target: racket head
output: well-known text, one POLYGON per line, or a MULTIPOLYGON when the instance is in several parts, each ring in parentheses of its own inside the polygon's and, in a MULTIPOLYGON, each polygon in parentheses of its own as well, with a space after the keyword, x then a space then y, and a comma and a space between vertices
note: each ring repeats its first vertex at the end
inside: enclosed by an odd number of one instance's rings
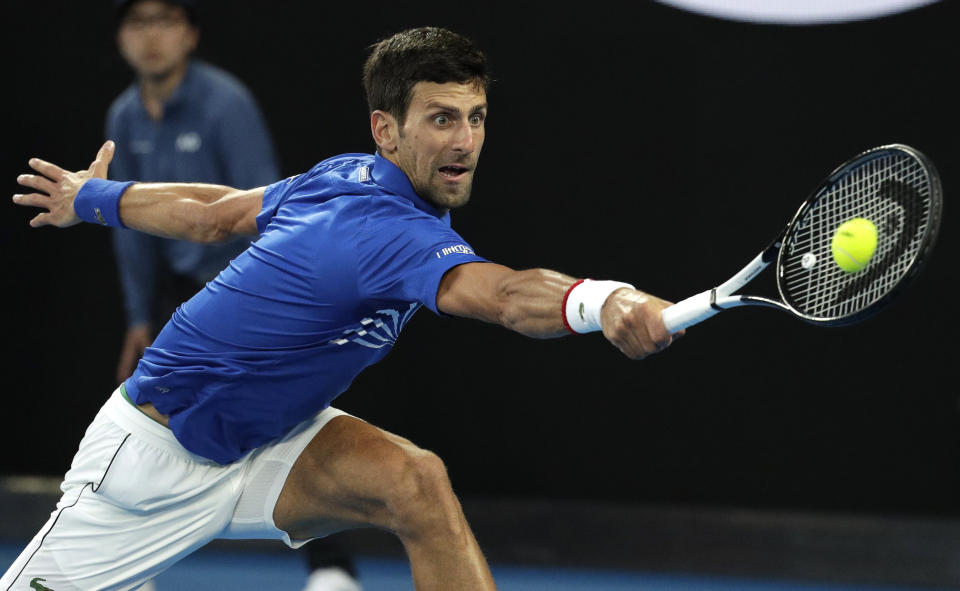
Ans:
POLYGON ((799 317, 812 323, 833 326, 853 324, 868 318, 888 305, 917 275, 929 257, 937 239, 942 212, 942 190, 939 176, 932 162, 915 148, 901 144, 889 144, 864 151, 835 169, 811 194, 785 229, 777 260, 777 286, 784 304, 799 317), (831 244, 838 225, 853 218, 867 218, 877 227, 877 245, 872 258, 862 270, 852 273, 842 270, 833 259, 831 244))

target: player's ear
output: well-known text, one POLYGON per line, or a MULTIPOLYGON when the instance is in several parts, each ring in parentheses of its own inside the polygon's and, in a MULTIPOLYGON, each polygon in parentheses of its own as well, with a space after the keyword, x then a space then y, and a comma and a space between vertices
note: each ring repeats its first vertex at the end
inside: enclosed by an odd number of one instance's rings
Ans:
POLYGON ((115 40, 118 51, 123 59, 129 63, 129 60, 127 56, 126 47, 124 42, 124 38, 121 31, 119 26, 116 31, 115 40))
POLYGON ((380 152, 384 154, 388 154, 396 151, 399 135, 399 128, 397 120, 393 115, 381 110, 376 110, 371 113, 370 120, 372 136, 378 147, 380 152))
POLYGON ((186 42, 189 54, 195 52, 199 43, 199 38, 200 34, 199 30, 195 25, 191 25, 188 33, 186 42))

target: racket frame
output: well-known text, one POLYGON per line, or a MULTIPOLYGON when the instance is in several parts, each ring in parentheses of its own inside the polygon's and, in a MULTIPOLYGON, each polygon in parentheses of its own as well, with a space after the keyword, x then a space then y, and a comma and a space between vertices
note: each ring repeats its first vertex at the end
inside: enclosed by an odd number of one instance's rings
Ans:
POLYGON ((942 188, 936 168, 926 156, 910 146, 902 144, 888 144, 864 151, 836 168, 805 200, 781 233, 772 243, 729 279, 718 286, 687 298, 663 310, 662 319, 668 331, 674 333, 705 320, 724 310, 742 306, 759 306, 772 308, 790 313, 807 322, 823 326, 841 326, 859 322, 883 309, 913 280, 928 258, 936 241, 942 214, 942 188), (930 204, 923 243, 897 284, 877 300, 858 312, 838 317, 816 317, 803 313, 788 303, 781 284, 783 260, 782 248, 785 238, 821 196, 823 189, 832 185, 852 168, 863 164, 866 158, 878 158, 891 151, 905 152, 920 162, 927 174, 930 204), (782 301, 754 295, 733 295, 769 266, 776 258, 778 267, 777 286, 782 301))

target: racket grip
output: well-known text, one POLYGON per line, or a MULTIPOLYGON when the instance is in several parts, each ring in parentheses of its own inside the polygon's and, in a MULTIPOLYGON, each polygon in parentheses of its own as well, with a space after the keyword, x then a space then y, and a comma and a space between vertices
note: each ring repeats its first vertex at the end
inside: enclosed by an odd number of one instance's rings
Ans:
POLYGON ((712 306, 713 300, 712 289, 685 299, 667 308, 662 311, 662 319, 667 330, 672 334, 707 319, 718 313, 719 310, 712 306))

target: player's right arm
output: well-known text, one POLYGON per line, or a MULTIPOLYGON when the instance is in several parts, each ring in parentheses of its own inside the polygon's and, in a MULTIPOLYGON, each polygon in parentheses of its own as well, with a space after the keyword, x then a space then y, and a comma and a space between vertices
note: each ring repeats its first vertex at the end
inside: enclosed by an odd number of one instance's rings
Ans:
MULTIPOLYGON (((547 269, 516 270, 489 262, 474 262, 456 266, 446 273, 440 283, 437 295, 437 308, 445 314, 491 322, 533 338, 552 338, 571 334, 570 324, 564 322, 566 296, 579 282, 572 277, 547 269)), ((628 287, 616 288, 597 303, 602 315, 602 332, 608 340, 630 358, 641 359, 668 346, 677 335, 671 335, 662 324, 662 311, 671 303, 646 293, 628 287)))
MULTIPOLYGON (((257 235, 256 217, 262 206, 264 187, 240 190, 220 185, 192 183, 136 183, 127 188, 119 202, 119 218, 126 227, 159 236, 197 242, 219 242, 238 235, 257 235)), ((29 223, 34 227, 49 225, 66 228, 82 221, 74 207, 74 202, 83 184, 92 178, 106 179, 107 168, 114 152, 114 143, 108 140, 101 148, 88 170, 72 172, 37 158, 30 159, 29 166, 39 174, 26 174, 18 177, 18 183, 38 192, 13 196, 13 202, 19 205, 36 207, 47 210, 35 216, 29 223)))

